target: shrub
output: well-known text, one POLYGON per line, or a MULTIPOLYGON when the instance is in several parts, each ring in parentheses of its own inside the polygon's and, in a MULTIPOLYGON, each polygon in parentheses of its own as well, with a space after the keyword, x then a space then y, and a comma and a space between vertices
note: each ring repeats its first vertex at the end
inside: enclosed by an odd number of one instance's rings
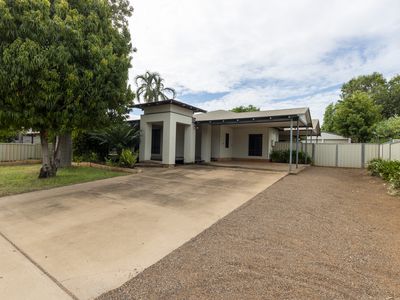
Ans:
POLYGON ((389 183, 389 189, 391 194, 396 194, 400 193, 400 161, 391 161, 380 159, 372 159, 368 165, 368 169, 373 176, 378 176, 389 183))
POLYGON ((132 151, 128 149, 123 149, 125 150, 122 150, 121 154, 119 157, 119 162, 120 166, 132 168, 135 164, 137 160, 138 155, 137 152, 133 153, 132 151))
MULTIPOLYGON (((290 150, 273 150, 270 155, 271 161, 274 162, 285 163, 289 163, 290 157, 290 150)), ((299 151, 299 163, 300 163, 304 164, 305 162, 306 154, 303 152, 299 151)), ((292 151, 292 155, 293 163, 295 163, 296 159, 296 151, 292 151)), ((312 159, 308 154, 307 157, 307 163, 312 163, 312 159)))

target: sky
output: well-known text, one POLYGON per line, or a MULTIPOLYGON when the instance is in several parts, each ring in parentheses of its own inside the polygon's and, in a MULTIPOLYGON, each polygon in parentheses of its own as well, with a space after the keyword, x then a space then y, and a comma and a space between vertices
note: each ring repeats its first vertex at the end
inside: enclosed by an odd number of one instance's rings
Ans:
MULTIPOLYGON (((137 89, 133 79, 147 70, 159 72, 164 79, 166 86, 174 88, 177 92, 177 99, 210 111, 220 109, 230 109, 236 106, 252 104, 264 110, 309 106, 313 117, 322 120, 325 107, 330 103, 338 100, 341 85, 353 77, 378 71, 388 78, 400 73, 400 0, 354 0, 348 1, 290 0, 130 0, 135 12, 129 21, 133 45, 138 51, 133 54, 132 65, 129 73, 132 90, 137 89)), ((133 110, 132 115, 140 115, 140 110, 133 110)))

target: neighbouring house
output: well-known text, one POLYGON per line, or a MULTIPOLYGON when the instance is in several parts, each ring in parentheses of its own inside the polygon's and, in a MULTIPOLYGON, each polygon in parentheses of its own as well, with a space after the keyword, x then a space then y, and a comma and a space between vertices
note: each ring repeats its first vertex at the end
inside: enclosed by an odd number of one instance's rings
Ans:
POLYGON ((197 161, 207 162, 225 160, 258 160, 269 161, 274 144, 280 140, 282 134, 289 136, 292 131, 292 140, 294 145, 298 133, 307 138, 308 135, 319 135, 319 125, 313 124, 309 108, 298 108, 238 113, 221 110, 207 112, 200 108, 175 100, 160 101, 135 105, 135 107, 143 110, 140 120, 141 138, 139 156, 140 162, 155 160, 161 161, 164 165, 173 165, 177 163, 193 163, 197 161))
POLYGON ((351 138, 347 138, 336 134, 322 131, 321 134, 321 135, 318 139, 310 137, 308 137, 308 142, 313 143, 323 143, 340 144, 351 143, 351 138))
POLYGON ((32 129, 27 130, 29 131, 25 131, 18 134, 12 142, 15 143, 22 143, 27 144, 25 143, 34 144, 40 143, 40 133, 35 131, 32 131, 32 129))
MULTIPOLYGON (((299 127, 299 137, 301 142, 315 142, 315 143, 319 142, 320 132, 321 134, 320 124, 318 119, 312 119, 312 126, 308 127, 309 126, 303 127, 299 127), (305 139, 306 135, 309 138, 305 139)), ((284 128, 280 130, 279 139, 280 142, 286 142, 290 140, 290 128, 284 128)))

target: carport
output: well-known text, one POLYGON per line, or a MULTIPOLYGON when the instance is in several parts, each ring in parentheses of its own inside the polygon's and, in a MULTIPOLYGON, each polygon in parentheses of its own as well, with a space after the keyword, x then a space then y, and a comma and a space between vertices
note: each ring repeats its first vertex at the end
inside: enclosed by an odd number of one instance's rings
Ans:
MULTIPOLYGON (((196 127, 196 147, 197 153, 201 153, 201 160, 206 162, 213 161, 225 161, 252 160, 254 164, 257 160, 262 167, 262 162, 268 161, 269 155, 275 142, 279 141, 281 137, 281 133, 287 133, 290 143, 289 171, 292 171, 292 166, 295 161, 297 169, 299 166, 299 147, 300 137, 304 135, 307 144, 307 136, 319 136, 319 122, 313 122, 308 108, 297 108, 280 110, 249 112, 247 113, 236 113, 225 111, 218 111, 194 115, 196 127), (251 140, 253 135, 261 135, 260 132, 265 132, 267 146, 266 149, 267 153, 261 153, 259 149, 259 155, 251 155, 250 151, 253 144, 251 140), (247 145, 247 138, 249 137, 248 155, 239 151, 241 145, 247 145), (228 152, 223 148, 228 148, 233 144, 232 150, 228 152), (292 155, 294 148, 296 151, 295 157, 292 155), (219 129, 218 133, 213 132, 219 129), (241 133, 245 130, 245 134, 241 133)), ((262 144, 263 140, 257 143, 262 144)))

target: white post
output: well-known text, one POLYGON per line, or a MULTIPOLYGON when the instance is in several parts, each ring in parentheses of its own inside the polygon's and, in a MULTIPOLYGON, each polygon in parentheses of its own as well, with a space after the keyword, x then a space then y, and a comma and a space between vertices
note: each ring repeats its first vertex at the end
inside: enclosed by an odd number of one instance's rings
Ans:
POLYGON ((195 128, 194 124, 190 124, 192 125, 187 125, 185 126, 184 137, 184 163, 194 163, 195 159, 195 128))
POLYGON ((289 149, 290 147, 289 164, 289 172, 291 172, 292 168, 292 159, 293 143, 293 121, 291 118, 290 123, 290 145, 289 149))
POLYGON ((175 165, 176 153, 176 121, 169 117, 169 118, 163 121, 163 146, 162 159, 162 163, 166 165, 175 165))
POLYGON ((152 127, 151 123, 146 122, 142 115, 142 118, 140 122, 141 135, 140 139, 139 152, 139 160, 142 161, 146 161, 151 159, 151 147, 152 131, 152 127))
POLYGON ((208 125, 201 125, 201 160, 207 163, 211 161, 211 125, 206 124, 208 125))
POLYGON ((296 137, 296 170, 298 167, 299 151, 299 121, 297 118, 297 122, 296 137))

